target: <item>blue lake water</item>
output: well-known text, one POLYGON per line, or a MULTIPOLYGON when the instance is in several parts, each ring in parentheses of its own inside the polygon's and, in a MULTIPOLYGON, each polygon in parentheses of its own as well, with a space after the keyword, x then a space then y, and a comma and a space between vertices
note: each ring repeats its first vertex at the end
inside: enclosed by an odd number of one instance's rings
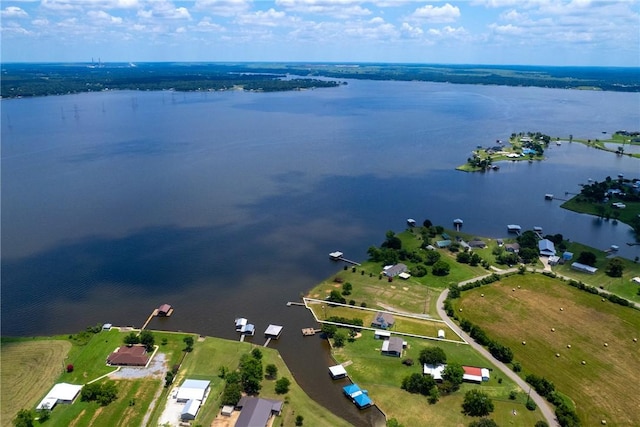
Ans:
POLYGON ((302 338, 298 329, 312 325, 310 315, 302 308, 286 308, 285 302, 294 299, 336 270, 326 255, 340 249, 351 259, 364 259, 368 246, 381 243, 387 230, 401 231, 409 217, 451 227, 453 218, 464 218, 464 230, 481 236, 506 237, 506 224, 533 226, 603 249, 617 243, 626 258, 640 257, 640 247, 624 245, 633 240, 629 227, 562 210, 558 201, 544 201, 544 193, 579 192, 579 184, 622 173, 627 177, 640 176, 640 161, 572 144, 550 145, 545 162, 502 163, 499 172, 471 174, 454 171, 477 145, 487 146, 518 131, 540 131, 552 135, 599 139, 603 131, 640 130, 640 94, 406 82, 351 81, 348 85, 331 89, 278 93, 241 93, 106 92, 30 99, 2 100, 2 335, 29 335, 73 332, 100 322, 140 326, 152 309, 165 302, 175 305, 175 316, 150 326, 236 339, 232 320, 237 316, 248 317, 261 332, 270 322, 286 326, 282 339, 275 344, 308 394, 359 426, 370 423, 367 413, 358 413, 327 378, 328 357, 319 338, 302 338))

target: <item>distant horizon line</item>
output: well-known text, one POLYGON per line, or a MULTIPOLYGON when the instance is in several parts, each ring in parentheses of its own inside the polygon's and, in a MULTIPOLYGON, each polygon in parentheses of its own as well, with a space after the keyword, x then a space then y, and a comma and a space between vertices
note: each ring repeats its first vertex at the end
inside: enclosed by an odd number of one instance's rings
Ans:
POLYGON ((498 64, 476 63, 417 62, 351 61, 312 61, 294 60, 290 61, 242 60, 209 61, 197 60, 177 60, 155 61, 128 61, 124 60, 114 61, 101 61, 99 58, 97 61, 12 61, 0 62, 0 66, 25 64, 32 65, 72 65, 76 64, 87 65, 93 65, 100 64, 103 66, 111 64, 125 64, 129 65, 148 64, 289 64, 338 65, 395 65, 418 66, 441 66, 464 67, 470 66, 479 67, 509 67, 552 68, 595 68, 610 69, 614 68, 623 69, 640 69, 640 65, 636 66, 608 65, 551 65, 529 64, 498 64))

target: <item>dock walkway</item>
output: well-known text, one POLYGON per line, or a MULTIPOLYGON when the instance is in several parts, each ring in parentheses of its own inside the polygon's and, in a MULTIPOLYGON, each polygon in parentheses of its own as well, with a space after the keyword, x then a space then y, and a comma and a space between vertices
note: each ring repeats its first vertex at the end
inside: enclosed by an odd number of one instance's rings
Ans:
POLYGON ((154 309, 154 310, 149 316, 143 325, 140 330, 141 331, 145 329, 152 319, 158 315, 158 309, 154 309))

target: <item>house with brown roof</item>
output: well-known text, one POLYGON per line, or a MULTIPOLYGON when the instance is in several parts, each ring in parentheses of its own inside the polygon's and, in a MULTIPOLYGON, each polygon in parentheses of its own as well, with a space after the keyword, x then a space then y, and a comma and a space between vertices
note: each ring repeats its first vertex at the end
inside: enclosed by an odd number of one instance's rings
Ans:
POLYGON ((107 365, 122 366, 146 366, 150 358, 147 354, 145 345, 135 345, 129 346, 125 345, 118 348, 107 357, 107 365))

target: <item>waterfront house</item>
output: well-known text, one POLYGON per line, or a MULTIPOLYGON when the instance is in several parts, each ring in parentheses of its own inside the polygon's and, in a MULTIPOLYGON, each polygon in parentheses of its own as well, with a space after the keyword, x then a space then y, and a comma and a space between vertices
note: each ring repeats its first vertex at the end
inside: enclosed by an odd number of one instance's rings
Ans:
POLYGON ((395 323, 395 319, 393 315, 389 313, 385 312, 377 312, 371 324, 371 327, 376 328, 384 329, 388 329, 392 327, 395 323))
POLYGON ((145 345, 130 345, 132 346, 123 345, 118 348, 107 357, 107 364, 113 366, 137 366, 141 367, 146 366, 150 358, 147 354, 145 345))
POLYGON ((369 398, 367 390, 361 390, 357 384, 351 384, 343 387, 343 391, 346 396, 350 398, 355 405, 360 409, 367 408, 373 404, 372 400, 369 398))
POLYGON ((485 242, 477 238, 474 238, 468 243, 471 248, 484 248, 487 246, 485 242))
POLYGON ((451 240, 441 240, 436 242, 436 246, 441 249, 451 246, 452 243, 451 240))
POLYGON ((408 268, 405 264, 401 263, 400 263, 393 265, 389 266, 385 266, 383 269, 383 274, 388 277, 394 277, 402 273, 407 272, 408 268))
POLYGON ((260 398, 249 396, 243 396, 237 404, 235 408, 240 410, 239 416, 235 424, 235 427, 260 427, 269 425, 270 420, 272 416, 280 415, 283 407, 283 401, 260 398))
POLYGON ((406 342, 403 341, 402 338, 396 337, 391 337, 382 343, 381 353, 384 355, 396 357, 401 357, 403 349, 406 345, 406 342))
POLYGON ((520 249, 520 245, 517 243, 506 243, 508 244, 504 244, 504 247, 507 252, 518 253, 520 249))
POLYGON ((540 255, 549 257, 554 256, 555 256, 556 252, 553 242, 547 239, 543 239, 539 241, 538 240, 538 244, 540 255))

